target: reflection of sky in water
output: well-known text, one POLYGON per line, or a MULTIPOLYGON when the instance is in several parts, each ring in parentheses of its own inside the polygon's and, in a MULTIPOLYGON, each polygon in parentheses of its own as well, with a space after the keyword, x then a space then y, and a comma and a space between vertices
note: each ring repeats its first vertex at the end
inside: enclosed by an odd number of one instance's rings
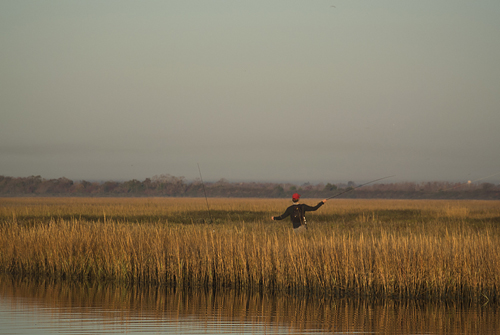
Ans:
POLYGON ((482 334, 496 334, 500 328, 500 313, 498 307, 478 305, 474 307, 449 304, 387 301, 382 302, 342 299, 323 299, 261 295, 256 293, 228 291, 220 292, 184 291, 159 288, 113 287, 96 284, 77 285, 73 283, 41 284, 12 280, 0 275, 0 334, 198 334, 373 334, 377 333, 392 334, 447 334, 451 333, 482 334))
POLYGON ((297 331, 288 327, 268 325, 264 323, 254 322, 250 323, 237 321, 218 320, 214 318, 203 319, 196 316, 191 316, 174 319, 166 317, 155 318, 138 316, 123 318, 123 314, 118 311, 112 313, 95 308, 83 308, 79 311, 74 310, 70 313, 63 312, 55 308, 45 307, 15 298, 13 300, 1 298, 0 303, 0 334, 125 334, 231 334, 268 334, 319 333, 315 330, 297 331))

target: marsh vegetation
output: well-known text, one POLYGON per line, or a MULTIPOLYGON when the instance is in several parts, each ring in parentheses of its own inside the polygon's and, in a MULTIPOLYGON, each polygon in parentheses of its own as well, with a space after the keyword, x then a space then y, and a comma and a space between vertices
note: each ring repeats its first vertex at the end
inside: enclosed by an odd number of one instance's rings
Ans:
MULTIPOLYGON (((46 278, 86 282, 105 282, 185 288, 230 288, 268 293, 305 294, 321 296, 350 296, 376 298, 442 300, 498 304, 500 296, 500 201, 388 200, 332 200, 316 212, 308 213, 308 229, 305 234, 295 235, 288 220, 271 221, 269 217, 283 213, 290 201, 279 199, 210 199, 210 213, 203 198, 0 198, 0 271, 19 277, 46 278)), ((310 199, 304 202, 314 204, 318 200, 310 199)))

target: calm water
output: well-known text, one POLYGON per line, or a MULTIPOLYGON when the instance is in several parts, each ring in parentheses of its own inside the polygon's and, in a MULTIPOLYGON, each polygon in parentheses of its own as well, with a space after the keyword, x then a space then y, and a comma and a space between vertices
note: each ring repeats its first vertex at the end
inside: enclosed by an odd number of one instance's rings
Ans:
POLYGON ((200 291, 185 292, 163 289, 146 289, 111 286, 19 281, 0 276, 0 334, 242 334, 482 334, 500 334, 500 310, 493 306, 467 306, 387 302, 373 303, 359 300, 335 299, 330 300, 268 296, 230 291, 217 293, 200 291))

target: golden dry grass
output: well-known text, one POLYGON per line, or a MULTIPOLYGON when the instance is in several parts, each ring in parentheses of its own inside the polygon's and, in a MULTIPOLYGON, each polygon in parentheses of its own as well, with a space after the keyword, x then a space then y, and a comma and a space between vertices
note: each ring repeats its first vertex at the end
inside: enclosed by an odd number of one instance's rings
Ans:
MULTIPOLYGON (((271 221, 270 216, 281 214, 290 202, 285 200, 253 199, 209 199, 212 224, 200 223, 209 216, 204 199, 137 198, 2 198, 0 204, 0 271, 22 276, 40 276, 82 281, 104 281, 185 287, 197 286, 214 288, 229 287, 273 292, 304 293, 323 295, 345 295, 440 300, 481 301, 498 302, 500 295, 500 201, 486 201, 334 200, 308 216, 308 231, 302 235, 294 235, 289 220, 271 221)), ((314 205, 317 200, 305 201, 314 205)))

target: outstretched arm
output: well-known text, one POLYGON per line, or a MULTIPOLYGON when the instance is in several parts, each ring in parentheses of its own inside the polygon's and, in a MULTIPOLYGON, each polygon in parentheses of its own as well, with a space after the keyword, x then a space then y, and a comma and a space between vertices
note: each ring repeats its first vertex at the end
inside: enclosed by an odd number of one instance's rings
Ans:
POLYGON ((282 215, 278 216, 272 216, 271 220, 281 220, 287 217, 291 214, 291 207, 288 207, 284 213, 282 215))
POLYGON ((315 211, 321 207, 327 200, 328 199, 324 199, 315 206, 314 207, 306 205, 303 206, 305 212, 306 211, 315 211))

